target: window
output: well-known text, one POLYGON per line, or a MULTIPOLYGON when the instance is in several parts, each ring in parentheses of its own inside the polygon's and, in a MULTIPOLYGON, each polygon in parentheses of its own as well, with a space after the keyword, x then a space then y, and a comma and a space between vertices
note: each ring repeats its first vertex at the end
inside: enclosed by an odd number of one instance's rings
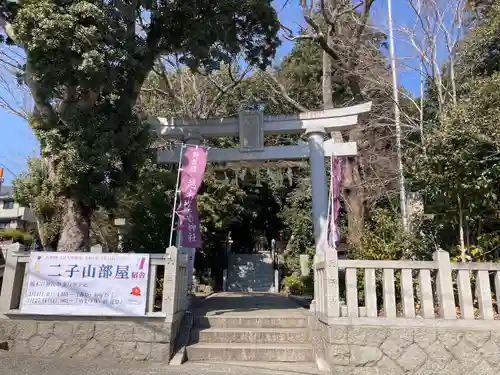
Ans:
POLYGON ((8 223, 4 223, 0 222, 0 229, 3 229, 8 228, 9 224, 8 223))
POLYGON ((13 209, 14 207, 14 201, 10 200, 6 201, 3 201, 3 209, 13 209))

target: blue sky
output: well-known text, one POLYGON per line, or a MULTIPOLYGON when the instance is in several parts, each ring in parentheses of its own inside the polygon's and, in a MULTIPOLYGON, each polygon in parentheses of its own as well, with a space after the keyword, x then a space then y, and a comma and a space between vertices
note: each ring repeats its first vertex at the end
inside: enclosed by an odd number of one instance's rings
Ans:
MULTIPOLYGON (((0 108, 0 126, 1 130, 0 157, 0 167, 5 167, 4 177, 7 185, 15 175, 25 169, 26 159, 38 152, 38 143, 27 123, 17 116, 11 114, 0 108)), ((279 12, 280 20, 287 26, 296 30, 303 23, 298 0, 277 0, 274 5, 279 12)), ((395 22, 403 24, 411 22, 412 14, 405 2, 393 0, 393 11, 395 22)), ((401 84, 405 86, 410 92, 417 93, 419 89, 419 77, 417 73, 406 70, 400 70, 399 76, 401 84)), ((385 30, 387 23, 387 15, 386 0, 376 0, 376 6, 371 21, 385 30)), ((401 42, 397 47, 396 55, 405 57, 405 61, 412 61, 412 57, 415 53, 401 42)), ((277 57, 278 62, 291 48, 291 42, 285 41, 278 52, 277 57)))

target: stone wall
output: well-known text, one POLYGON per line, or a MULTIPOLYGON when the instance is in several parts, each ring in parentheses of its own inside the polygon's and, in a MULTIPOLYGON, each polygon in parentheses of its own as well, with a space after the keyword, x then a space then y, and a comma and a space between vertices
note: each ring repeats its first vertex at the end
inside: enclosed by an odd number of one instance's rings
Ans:
POLYGON ((473 321, 469 323, 469 327, 465 324, 458 325, 446 324, 442 327, 434 322, 417 322, 413 327, 410 320, 405 323, 378 325, 366 323, 354 324, 344 321, 340 324, 327 325, 313 318, 312 324, 313 334, 313 346, 318 364, 328 366, 332 374, 341 375, 455 375, 491 375, 500 374, 500 322, 478 322, 488 324, 477 324, 473 321))
POLYGON ((151 361, 168 363, 171 357, 175 339, 181 320, 177 318, 172 324, 155 318, 139 319, 132 321, 121 321, 116 319, 105 321, 56 321, 0 319, 0 344, 7 343, 8 350, 17 353, 24 353, 32 356, 68 358, 77 357, 92 360, 105 360, 119 362, 142 361, 151 361))

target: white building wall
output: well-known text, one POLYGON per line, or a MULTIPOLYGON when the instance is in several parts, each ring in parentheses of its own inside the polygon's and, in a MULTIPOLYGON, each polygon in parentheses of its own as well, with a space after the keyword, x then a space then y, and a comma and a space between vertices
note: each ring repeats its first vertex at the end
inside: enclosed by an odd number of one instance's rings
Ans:
POLYGON ((35 220, 34 216, 28 208, 22 206, 15 202, 9 208, 5 206, 4 202, 12 200, 10 199, 2 197, 0 199, 0 221, 4 221, 1 219, 14 218, 19 218, 18 220, 14 219, 10 221, 8 227, 14 229, 18 228, 19 224, 19 220, 24 221, 30 222, 34 222, 35 220))

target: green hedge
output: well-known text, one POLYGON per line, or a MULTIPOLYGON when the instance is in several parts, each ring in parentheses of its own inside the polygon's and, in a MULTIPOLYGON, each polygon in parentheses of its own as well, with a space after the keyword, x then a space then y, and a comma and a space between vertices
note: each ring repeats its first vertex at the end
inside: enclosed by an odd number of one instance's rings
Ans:
POLYGON ((14 229, 8 228, 4 228, 6 229, 0 229, 0 237, 7 238, 12 238, 12 240, 16 242, 20 242, 23 244, 27 245, 32 243, 34 239, 33 236, 27 233, 14 229))

